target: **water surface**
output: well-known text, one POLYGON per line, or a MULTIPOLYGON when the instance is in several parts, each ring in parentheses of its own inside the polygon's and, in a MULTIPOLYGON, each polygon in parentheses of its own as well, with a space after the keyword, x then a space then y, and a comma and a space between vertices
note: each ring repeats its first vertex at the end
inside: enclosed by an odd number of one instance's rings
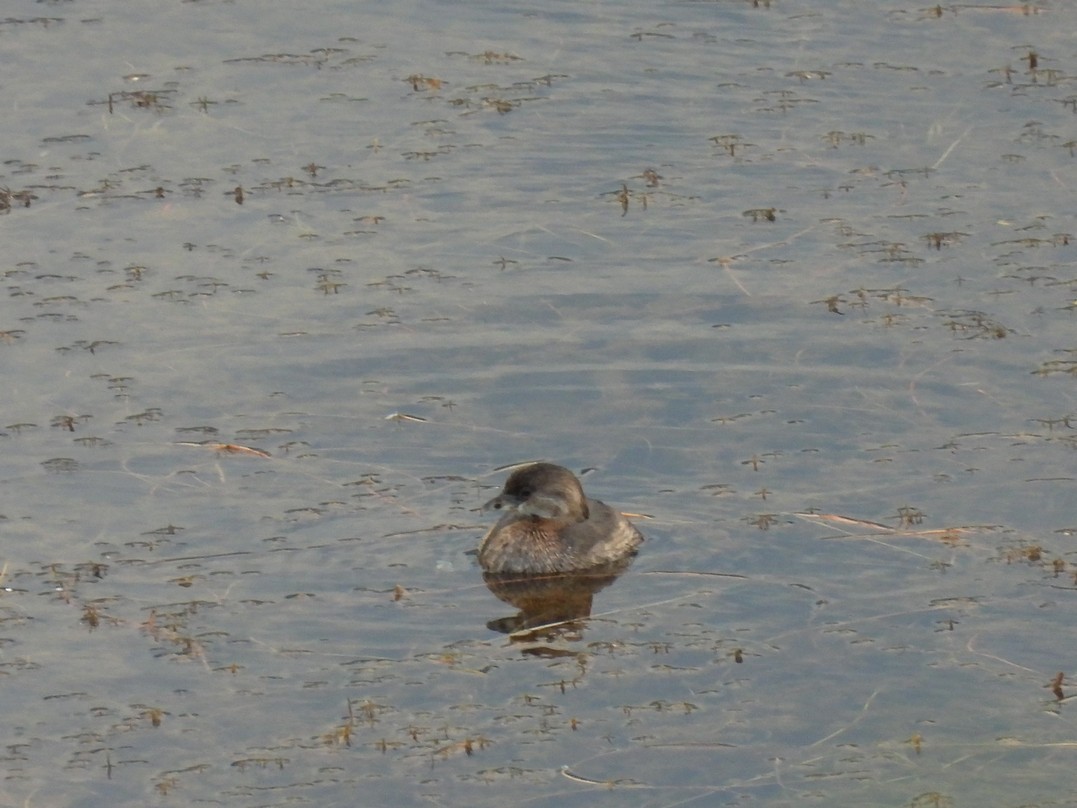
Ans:
POLYGON ((303 12, 247 1, 158 4, 20 1, 0 21, 8 65, 0 89, 7 120, 3 167, 2 453, 4 804, 137 806, 169 799, 226 804, 573 805, 1023 805, 1067 798, 1075 733, 1069 713, 1075 420, 1074 11, 1064 4, 925 6, 841 2, 497 3, 306 3, 303 12), (486 628, 510 609, 486 590, 471 555, 486 521, 473 510, 503 481, 500 466, 541 457, 582 471, 589 492, 635 514, 648 540, 632 570, 596 597, 593 619, 579 632, 520 644, 486 628))

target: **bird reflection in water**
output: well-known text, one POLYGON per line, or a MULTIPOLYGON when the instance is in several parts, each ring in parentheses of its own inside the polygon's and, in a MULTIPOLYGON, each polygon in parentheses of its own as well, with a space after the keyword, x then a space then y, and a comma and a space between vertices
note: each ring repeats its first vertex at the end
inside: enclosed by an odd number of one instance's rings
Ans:
POLYGON ((560 573, 539 576, 509 575, 485 573, 483 577, 488 588, 500 600, 517 608, 517 614, 488 621, 487 627, 498 632, 508 634, 515 640, 524 641, 553 636, 577 639, 581 634, 584 622, 592 613, 594 595, 614 582, 632 563, 633 555, 620 560, 588 571, 560 573))

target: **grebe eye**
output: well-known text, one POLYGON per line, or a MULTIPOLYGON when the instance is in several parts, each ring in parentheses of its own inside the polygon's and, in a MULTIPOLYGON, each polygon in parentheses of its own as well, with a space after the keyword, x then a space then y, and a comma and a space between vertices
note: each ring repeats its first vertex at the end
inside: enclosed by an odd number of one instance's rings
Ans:
POLYGON ((527 499, 531 496, 533 492, 529 489, 523 489, 520 493, 521 498, 527 499))

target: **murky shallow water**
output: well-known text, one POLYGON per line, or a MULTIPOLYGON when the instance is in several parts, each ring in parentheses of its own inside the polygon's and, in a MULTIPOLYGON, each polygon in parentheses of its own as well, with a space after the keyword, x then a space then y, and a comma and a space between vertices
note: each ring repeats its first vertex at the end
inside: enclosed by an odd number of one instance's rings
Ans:
POLYGON ((6 804, 137 805, 164 798, 235 805, 436 804, 1024 804, 1066 799, 1075 730, 1049 683, 1070 667, 1074 474, 1073 42, 1074 12, 1065 6, 922 8, 849 3, 491 4, 309 4, 301 15, 249 3, 20 3, 0 25, 5 48, 5 290, 2 318, 4 595, 0 601, 6 804), (631 572, 596 597, 595 617, 576 638, 511 644, 485 624, 511 611, 486 590, 470 554, 484 526, 475 509, 504 478, 494 468, 540 456, 583 470, 592 493, 637 514, 649 539, 631 572), (207 440, 271 453, 219 452, 207 440))

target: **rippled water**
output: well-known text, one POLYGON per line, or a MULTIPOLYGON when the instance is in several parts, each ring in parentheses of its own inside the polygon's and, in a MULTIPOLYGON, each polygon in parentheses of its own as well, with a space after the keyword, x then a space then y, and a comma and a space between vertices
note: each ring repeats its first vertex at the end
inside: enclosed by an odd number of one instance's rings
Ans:
POLYGON ((1077 360, 1074 249, 1076 12, 1066 4, 924 6, 843 2, 485 3, 310 4, 21 2, 4 13, 3 303, 0 312, 3 453, 0 457, 3 804, 85 806, 176 801, 235 805, 972 805, 1060 804, 1068 798, 1076 733, 1070 713, 1077 360), (471 554, 488 520, 473 511, 502 483, 504 465, 541 457, 584 471, 587 491, 633 513, 648 539, 631 571, 595 596, 592 619, 578 631, 514 641, 486 626, 513 612, 485 588, 471 554))

